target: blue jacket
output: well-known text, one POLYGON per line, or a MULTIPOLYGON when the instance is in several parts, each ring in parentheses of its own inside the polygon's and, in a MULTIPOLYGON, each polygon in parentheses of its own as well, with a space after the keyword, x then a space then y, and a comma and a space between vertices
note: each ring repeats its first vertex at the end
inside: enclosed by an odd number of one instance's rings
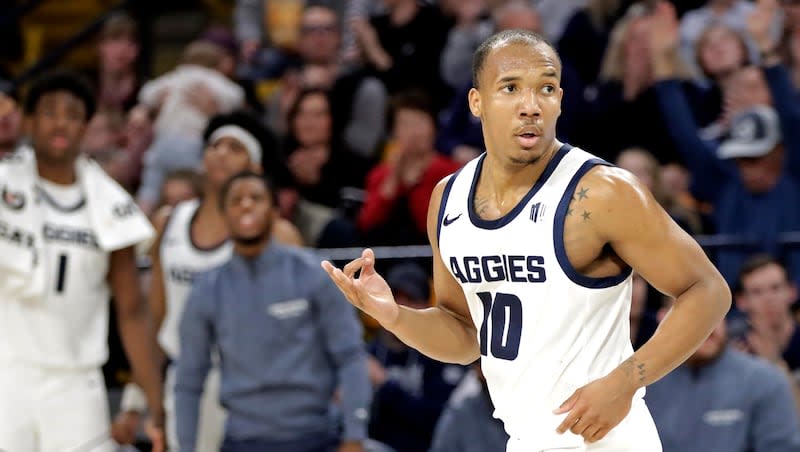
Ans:
POLYGON ((366 364, 366 356, 361 338, 362 329, 355 312, 319 265, 319 259, 308 251, 270 243, 261 255, 251 260, 235 255, 226 264, 196 277, 180 326, 181 353, 178 361, 175 393, 177 430, 181 450, 194 450, 199 400, 210 364, 211 350, 217 348, 220 358, 221 380, 220 399, 228 414, 225 437, 234 440, 290 441, 318 435, 331 435, 337 428, 331 407, 335 389, 340 388, 345 440, 360 440, 365 438, 371 391, 366 364))
POLYGON ((715 362, 695 370, 685 364, 647 388, 646 400, 661 437, 664 452, 795 452, 800 451, 800 426, 789 381, 780 370, 765 361, 728 348, 715 362))

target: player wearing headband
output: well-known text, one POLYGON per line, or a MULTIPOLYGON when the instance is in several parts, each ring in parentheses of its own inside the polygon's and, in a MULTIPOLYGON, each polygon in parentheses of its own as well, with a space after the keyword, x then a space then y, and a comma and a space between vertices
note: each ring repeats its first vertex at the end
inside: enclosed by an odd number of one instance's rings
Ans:
MULTIPOLYGON (((150 303, 158 334, 158 342, 170 364, 178 358, 180 351, 178 328, 194 275, 223 264, 232 254, 229 232, 219 207, 219 196, 223 185, 231 176, 248 169, 261 173, 262 167, 268 172, 275 171, 278 165, 268 147, 274 145, 270 135, 256 119, 243 112, 234 112, 212 118, 204 133, 205 150, 202 163, 205 179, 204 190, 200 199, 180 203, 171 209, 166 208, 156 214, 155 220, 158 236, 152 250, 152 278, 150 294, 150 303)), ((223 434, 224 412, 217 400, 219 389, 219 374, 217 369, 212 369, 207 378, 199 419, 197 450, 219 450, 223 434)), ((138 424, 138 413, 143 409, 137 389, 129 384, 125 391, 120 414, 115 423, 115 436, 119 442, 126 443, 133 439, 123 431, 135 432, 138 424)), ((169 365, 165 385, 165 407, 167 415, 167 442, 170 450, 178 450, 174 414, 174 369, 169 365)), ((300 234, 289 221, 279 217, 273 227, 273 238, 282 243, 301 245, 300 234)))

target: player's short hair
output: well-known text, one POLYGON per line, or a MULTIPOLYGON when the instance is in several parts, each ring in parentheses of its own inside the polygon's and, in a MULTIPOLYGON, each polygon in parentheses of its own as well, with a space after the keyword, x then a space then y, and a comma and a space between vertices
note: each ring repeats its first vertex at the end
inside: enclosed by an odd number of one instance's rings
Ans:
POLYGON ((511 44, 527 44, 533 46, 543 44, 547 46, 552 50, 561 65, 560 58, 556 49, 545 37, 533 31, 518 29, 511 29, 498 32, 486 39, 476 50, 473 55, 472 66, 472 71, 473 87, 479 88, 479 77, 485 62, 491 52, 497 48, 511 44))
POLYGON ((740 269, 738 276, 736 291, 740 293, 744 291, 744 279, 755 272, 771 265, 777 265, 783 270, 786 280, 789 281, 789 277, 786 266, 780 259, 768 254, 756 254, 747 259, 740 269))
POLYGON ((30 115, 34 114, 40 99, 47 94, 60 91, 66 91, 80 99, 85 106, 87 122, 91 119, 96 110, 96 100, 94 91, 88 81, 77 73, 69 70, 61 69, 47 73, 32 83, 27 95, 24 105, 24 109, 26 114, 30 115))
POLYGON ((266 188, 272 202, 273 206, 277 206, 277 194, 274 186, 270 178, 262 174, 257 173, 251 170, 245 170, 231 176, 223 185, 220 192, 219 205, 220 210, 224 211, 228 194, 234 183, 240 180, 253 178, 261 181, 266 188))

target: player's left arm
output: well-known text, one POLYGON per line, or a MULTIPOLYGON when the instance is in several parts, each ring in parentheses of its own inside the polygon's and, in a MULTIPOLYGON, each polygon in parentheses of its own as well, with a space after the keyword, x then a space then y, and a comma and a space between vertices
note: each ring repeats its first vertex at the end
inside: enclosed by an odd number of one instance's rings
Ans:
POLYGON ((134 248, 128 247, 111 252, 109 273, 108 277, 114 298, 117 315, 117 321, 121 340, 137 381, 145 392, 152 421, 158 427, 163 426, 164 414, 162 399, 162 379, 157 363, 155 333, 152 327, 144 299, 140 294, 134 248))
POLYGON ((654 383, 686 360, 701 344, 724 317, 731 305, 731 293, 726 282, 696 241, 671 219, 647 189, 634 177, 625 171, 613 168, 603 168, 594 174, 611 191, 604 201, 607 213, 596 216, 596 231, 609 243, 616 254, 658 290, 676 300, 671 310, 651 339, 617 369, 635 389, 654 383))
POLYGON ((674 305, 651 339, 594 387, 595 391, 580 392, 593 384, 580 389, 567 400, 558 412, 572 411, 559 428, 560 433, 569 429, 591 441, 601 438, 627 415, 633 395, 637 390, 658 380, 681 364, 696 350, 725 315, 731 305, 731 293, 725 281, 697 243, 671 219, 654 198, 647 188, 628 172, 617 168, 597 167, 585 175, 580 185, 594 193, 581 208, 591 212, 591 230, 597 237, 597 242, 609 245, 619 258, 640 274, 654 287, 663 293, 676 299, 674 305), (585 406, 593 404, 606 406, 592 408, 585 406))

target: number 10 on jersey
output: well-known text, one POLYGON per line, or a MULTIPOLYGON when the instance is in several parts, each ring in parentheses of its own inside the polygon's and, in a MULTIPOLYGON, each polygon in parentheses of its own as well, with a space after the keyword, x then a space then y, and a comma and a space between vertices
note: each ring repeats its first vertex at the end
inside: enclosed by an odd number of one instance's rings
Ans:
POLYGON ((522 325, 522 305, 520 300, 516 295, 505 293, 496 293, 493 297, 491 292, 478 292, 477 294, 483 305, 483 319, 479 334, 480 350, 481 356, 489 356, 489 351, 494 358, 506 360, 514 360, 518 355, 520 344, 522 325))

